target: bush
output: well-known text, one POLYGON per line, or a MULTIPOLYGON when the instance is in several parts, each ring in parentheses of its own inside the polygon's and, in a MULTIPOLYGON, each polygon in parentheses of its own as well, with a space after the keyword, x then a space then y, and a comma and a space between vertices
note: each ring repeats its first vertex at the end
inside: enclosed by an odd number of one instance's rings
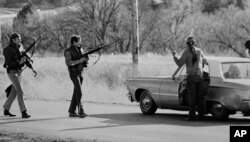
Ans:
POLYGON ((1 27, 1 40, 2 48, 4 48, 8 45, 9 41, 9 36, 12 32, 12 26, 9 24, 2 24, 1 27))

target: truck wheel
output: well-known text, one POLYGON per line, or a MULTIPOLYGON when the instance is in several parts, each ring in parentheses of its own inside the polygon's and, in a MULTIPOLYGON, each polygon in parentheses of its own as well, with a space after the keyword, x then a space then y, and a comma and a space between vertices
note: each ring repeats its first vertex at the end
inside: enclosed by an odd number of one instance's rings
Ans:
POLYGON ((143 91, 140 97, 140 105, 141 111, 144 112, 142 113, 147 115, 154 114, 156 112, 157 108, 157 107, 149 92, 147 91, 143 91))
POLYGON ((216 102, 212 102, 214 103, 211 103, 210 108, 210 112, 212 115, 212 117, 218 120, 224 120, 228 119, 229 115, 229 111, 221 104, 216 102))

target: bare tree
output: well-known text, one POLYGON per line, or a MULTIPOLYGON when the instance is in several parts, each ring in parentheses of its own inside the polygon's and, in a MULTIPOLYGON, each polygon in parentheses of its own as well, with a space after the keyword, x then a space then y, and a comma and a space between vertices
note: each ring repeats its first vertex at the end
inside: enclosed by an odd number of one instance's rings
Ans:
POLYGON ((239 19, 236 20, 235 12, 233 10, 227 13, 228 14, 221 15, 220 20, 217 21, 218 24, 214 25, 212 30, 211 33, 212 36, 208 39, 208 42, 214 43, 218 43, 222 48, 229 49, 233 51, 237 54, 242 57, 244 57, 244 54, 241 53, 241 50, 238 43, 243 41, 245 38, 243 32, 244 30, 247 34, 249 31, 247 30, 249 30, 247 25, 239 19))
POLYGON ((92 39, 92 43, 97 44, 108 42, 110 42, 110 37, 109 32, 111 27, 110 27, 119 9, 120 3, 119 1, 115 0, 79 0, 79 7, 72 8, 72 16, 73 14, 74 18, 70 19, 75 22, 81 30, 83 32, 83 36, 85 33, 85 38, 90 38, 92 39))
MULTIPOLYGON (((140 30, 140 43, 139 50, 142 50, 143 46, 145 43, 145 42, 153 31, 157 29, 157 27, 156 27, 158 22, 160 18, 159 16, 160 10, 161 9, 157 9, 154 11, 147 11, 142 9, 140 13, 139 26, 141 27, 140 30)), ((141 1, 141 7, 145 7, 145 2, 143 1, 141 1)))
MULTIPOLYGON (((168 48, 171 50, 173 50, 177 46, 181 44, 182 44, 183 38, 186 38, 192 31, 192 29, 187 28, 185 24, 185 19, 190 15, 191 15, 190 11, 187 10, 189 9, 183 8, 184 9, 176 10, 174 11, 176 12, 171 12, 173 14, 165 14, 166 13, 170 13, 170 11, 172 9, 164 11, 164 13, 162 13, 169 16, 166 16, 162 19, 161 28, 165 30, 159 30, 160 33, 162 37, 162 43, 163 47, 168 48)), ((165 49, 164 49, 165 51, 167 50, 165 49)))
POLYGON ((236 43, 236 38, 234 38, 234 35, 232 29, 230 28, 228 32, 230 33, 227 33, 224 31, 220 29, 218 30, 214 29, 214 31, 212 32, 214 36, 214 39, 210 40, 209 41, 209 42, 213 42, 218 43, 222 45, 225 45, 223 46, 232 50, 239 55, 239 56, 244 57, 244 53, 243 55, 240 51, 238 51, 237 47, 235 47, 234 43, 236 43))
MULTIPOLYGON (((58 15, 55 17, 48 20, 44 20, 43 24, 45 27, 45 31, 47 35, 47 39, 48 43, 52 44, 52 46, 47 44, 51 49, 51 50, 60 51, 61 51, 67 48, 69 39, 72 34, 74 30, 71 24, 69 27, 67 17, 68 16, 64 15, 68 13, 64 13, 59 15, 58 15)), ((45 43, 44 48, 46 48, 46 44, 45 43)))

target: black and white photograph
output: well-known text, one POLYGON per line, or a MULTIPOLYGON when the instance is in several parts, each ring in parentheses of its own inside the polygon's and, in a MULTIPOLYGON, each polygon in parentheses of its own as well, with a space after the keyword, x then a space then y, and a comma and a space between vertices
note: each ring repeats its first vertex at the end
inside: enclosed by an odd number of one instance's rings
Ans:
POLYGON ((0 0, 0 142, 250 142, 250 0, 0 0))

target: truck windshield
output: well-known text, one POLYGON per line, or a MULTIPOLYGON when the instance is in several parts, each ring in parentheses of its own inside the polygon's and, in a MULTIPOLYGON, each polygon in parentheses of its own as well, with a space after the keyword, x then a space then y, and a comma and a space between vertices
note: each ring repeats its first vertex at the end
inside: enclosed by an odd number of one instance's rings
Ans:
POLYGON ((240 62, 238 63, 222 63, 222 69, 223 75, 225 79, 250 79, 250 62, 248 63, 244 63, 240 62))

